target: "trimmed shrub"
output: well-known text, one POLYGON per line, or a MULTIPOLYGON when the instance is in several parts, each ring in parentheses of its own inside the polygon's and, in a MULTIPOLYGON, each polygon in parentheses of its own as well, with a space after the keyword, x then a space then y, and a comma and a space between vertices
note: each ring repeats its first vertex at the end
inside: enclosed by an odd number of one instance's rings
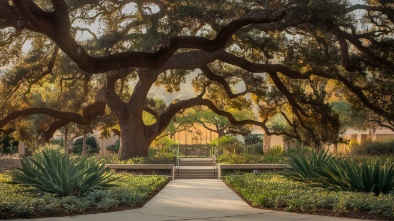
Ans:
POLYGON ((255 144, 245 145, 245 149, 244 152, 247 153, 251 154, 262 155, 263 153, 263 145, 262 143, 259 143, 255 144))
POLYGON ((89 157, 92 158, 97 159, 100 163, 107 164, 174 164, 176 157, 175 153, 164 153, 159 156, 147 157, 136 157, 125 160, 120 160, 116 154, 111 154, 108 156, 103 157, 99 156, 93 156, 89 157))
MULTIPOLYGON (((86 145, 87 153, 98 153, 100 149, 97 142, 96 138, 93 136, 88 136, 86 139, 86 145)), ((82 154, 83 142, 83 138, 79 138, 75 140, 73 144, 72 152, 76 154, 82 154)))
POLYGON ((236 137, 228 136, 224 136, 219 138, 218 138, 211 141, 211 145, 212 147, 220 152, 225 153, 233 153, 238 154, 242 152, 243 148, 243 143, 235 138, 236 137))
POLYGON ((261 134, 247 134, 249 135, 245 136, 245 144, 247 145, 256 144, 260 143, 261 144, 263 143, 262 136, 261 134))
POLYGON ((379 155, 389 155, 394 154, 394 139, 393 141, 387 142, 367 142, 362 144, 358 144, 356 143, 351 145, 352 152, 357 155, 370 155, 374 156, 379 155))
POLYGON ((226 154, 217 156, 217 163, 224 164, 255 164, 264 163, 271 164, 278 163, 280 164, 286 162, 286 161, 283 155, 266 155, 254 154, 244 153, 242 154, 226 154))
POLYGON ((118 153, 120 146, 120 141, 119 139, 112 145, 110 145, 106 147, 107 151, 111 152, 112 153, 118 153))

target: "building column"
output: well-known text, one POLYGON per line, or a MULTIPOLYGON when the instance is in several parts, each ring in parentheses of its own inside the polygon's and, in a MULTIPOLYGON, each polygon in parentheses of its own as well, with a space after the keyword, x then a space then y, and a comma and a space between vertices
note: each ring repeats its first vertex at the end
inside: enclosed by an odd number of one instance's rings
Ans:
POLYGON ((100 140, 100 156, 104 156, 108 155, 106 148, 106 139, 102 138, 100 140))
POLYGON ((270 146, 271 136, 264 134, 263 150, 263 152, 267 152, 270 148, 270 146))
POLYGON ((21 156, 25 155, 25 146, 23 141, 19 141, 18 148, 18 152, 19 156, 21 156))

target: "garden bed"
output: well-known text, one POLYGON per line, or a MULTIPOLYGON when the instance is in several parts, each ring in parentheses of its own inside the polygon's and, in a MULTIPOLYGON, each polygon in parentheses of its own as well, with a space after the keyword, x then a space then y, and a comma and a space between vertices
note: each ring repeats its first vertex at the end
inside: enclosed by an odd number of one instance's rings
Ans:
POLYGON ((100 191, 100 190, 90 193, 83 197, 70 196, 64 197, 57 197, 52 194, 40 194, 32 192, 22 192, 29 189, 20 185, 1 183, 1 181, 5 181, 10 178, 6 175, 0 173, 0 219, 33 218, 60 216, 86 214, 123 210, 141 207, 162 189, 171 180, 166 176, 134 176, 126 174, 117 174, 123 177, 115 182, 118 186, 108 190, 100 191))
POLYGON ((129 173, 135 175, 165 175, 170 176, 173 180, 174 178, 174 174, 175 170, 173 164, 106 164, 106 168, 108 168, 114 170, 118 172, 124 172, 129 173))
POLYGON ((256 175, 251 173, 235 176, 227 176, 223 181, 253 207, 293 212, 323 215, 331 216, 348 217, 361 219, 390 220, 394 220, 394 193, 376 196, 364 193, 337 191, 337 192, 315 187, 310 187, 303 183, 293 182, 278 174, 270 172, 256 175))

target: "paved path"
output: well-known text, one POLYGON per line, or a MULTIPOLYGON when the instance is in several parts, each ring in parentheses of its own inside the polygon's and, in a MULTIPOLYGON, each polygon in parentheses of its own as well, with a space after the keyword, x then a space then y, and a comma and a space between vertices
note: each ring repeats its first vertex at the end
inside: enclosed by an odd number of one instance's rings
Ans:
POLYGON ((257 221, 275 221, 306 220, 331 221, 350 220, 354 221, 354 219, 350 219, 329 217, 281 212, 271 211, 252 208, 230 189, 221 180, 198 180, 194 179, 186 180, 179 179, 170 182, 161 192, 152 199, 142 208, 123 211, 115 212, 68 217, 33 219, 39 221, 47 221, 51 220, 58 221, 122 221, 130 220, 147 221, 257 221))

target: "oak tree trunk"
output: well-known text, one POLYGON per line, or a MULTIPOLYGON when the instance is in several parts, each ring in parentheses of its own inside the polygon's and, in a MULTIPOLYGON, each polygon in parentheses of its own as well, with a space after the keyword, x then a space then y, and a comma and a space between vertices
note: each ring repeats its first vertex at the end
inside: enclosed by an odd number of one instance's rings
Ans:
POLYGON ((147 138, 145 131, 145 125, 140 121, 129 120, 127 121, 120 121, 119 125, 121 130, 120 143, 120 148, 118 154, 119 158, 123 160, 128 159, 132 157, 148 157, 148 150, 152 140, 147 138))
POLYGON ((69 154, 68 143, 68 129, 66 125, 64 133, 64 149, 66 154, 69 154))
POLYGON ((85 155, 87 151, 86 142, 87 138, 86 140, 86 131, 84 128, 83 133, 83 142, 82 151, 82 155, 85 155))

